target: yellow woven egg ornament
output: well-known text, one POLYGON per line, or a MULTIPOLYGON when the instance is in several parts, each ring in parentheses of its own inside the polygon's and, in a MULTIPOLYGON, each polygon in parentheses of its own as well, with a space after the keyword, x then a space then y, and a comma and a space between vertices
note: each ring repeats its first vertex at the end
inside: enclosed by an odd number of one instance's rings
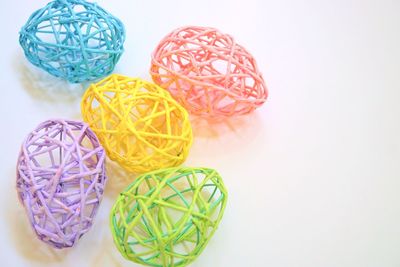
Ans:
POLYGON ((134 78, 113 74, 97 83, 91 85, 84 94, 81 104, 82 117, 90 126, 96 134, 111 159, 118 162, 126 171, 141 173, 162 168, 180 165, 186 158, 192 143, 192 130, 187 111, 171 97, 167 91, 156 85, 139 78, 134 78))

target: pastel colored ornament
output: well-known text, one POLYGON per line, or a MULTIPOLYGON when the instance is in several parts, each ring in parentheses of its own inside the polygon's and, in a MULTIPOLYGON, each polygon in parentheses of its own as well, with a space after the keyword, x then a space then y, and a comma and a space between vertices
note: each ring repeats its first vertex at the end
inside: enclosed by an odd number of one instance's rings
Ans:
POLYGON ((26 211, 32 227, 39 239, 56 248, 71 247, 90 229, 102 198, 106 180, 105 167, 105 153, 96 136, 86 124, 78 121, 62 120, 49 120, 42 123, 28 135, 22 145, 17 164, 17 178, 16 183, 18 196, 26 211))
POLYGON ((108 155, 111 159, 118 162, 122 167, 131 172, 141 173, 162 168, 180 165, 186 158, 192 143, 192 130, 187 111, 173 99, 167 91, 142 79, 113 74, 105 79, 89 87, 83 97, 81 104, 82 116, 98 136, 108 155))
POLYGON ((96 4, 81 0, 54 0, 32 14, 20 32, 19 42, 23 49, 26 57, 31 63, 53 75, 75 83, 95 80, 108 75, 112 72, 122 53, 125 36, 124 27, 120 20, 109 13, 96 4))
POLYGON ((173 97, 187 109, 190 113, 204 117, 214 119, 249 113, 264 103, 268 95, 266 85, 253 56, 243 47, 235 42, 231 36, 223 33, 216 29, 205 27, 184 27, 175 30, 166 36, 159 44, 152 55, 152 62, 150 72, 155 83, 170 91, 173 97))
POLYGON ((176 267, 188 265, 198 257, 204 249, 216 230, 222 218, 227 201, 227 192, 221 177, 215 170, 206 168, 195 168, 179 167, 154 171, 140 176, 123 192, 119 196, 111 211, 110 220, 110 225, 115 244, 122 255, 127 259, 144 265, 166 267, 174 266, 176 267))

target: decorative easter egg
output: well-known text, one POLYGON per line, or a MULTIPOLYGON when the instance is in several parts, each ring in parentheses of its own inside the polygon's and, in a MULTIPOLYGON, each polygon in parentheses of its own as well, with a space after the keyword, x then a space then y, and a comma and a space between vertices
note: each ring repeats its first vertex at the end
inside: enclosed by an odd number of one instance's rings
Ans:
POLYGON ((264 103, 267 97, 267 88, 263 78, 252 55, 242 46, 236 43, 232 37, 213 28, 201 27, 184 27, 175 30, 166 36, 159 44, 152 55, 152 62, 150 73, 155 83, 171 92, 172 96, 187 109, 189 113, 213 119, 219 119, 231 116, 249 113, 264 103))
POLYGON ((95 132, 110 158, 118 163, 128 171, 139 173, 167 167, 177 166, 183 162, 187 156, 192 143, 192 130, 187 111, 171 97, 169 93, 156 85, 138 78, 132 78, 114 74, 101 81, 90 86, 84 94, 81 104, 81 110, 84 119, 95 132))
POLYGON ((105 169, 105 153, 93 131, 84 123, 76 121, 58 120, 50 120, 42 123, 28 135, 22 145, 17 164, 17 177, 16 181, 18 196, 26 211, 32 227, 39 239, 57 248, 71 247, 90 229, 102 198, 106 180, 105 169))
POLYGON ((63 78, 74 83, 94 80, 106 76, 112 72, 122 53, 125 36, 124 27, 120 20, 109 13, 96 4, 80 0, 55 0, 33 13, 21 30, 19 40, 26 57, 31 63, 55 76, 63 78))
POLYGON ((119 196, 111 211, 110 218, 110 225, 115 244, 120 252, 126 259, 149 266, 174 267, 185 266, 192 262, 198 257, 212 237, 222 218, 227 201, 227 192, 221 177, 215 170, 206 168, 191 168, 179 167, 154 171, 140 176, 123 192, 119 196))

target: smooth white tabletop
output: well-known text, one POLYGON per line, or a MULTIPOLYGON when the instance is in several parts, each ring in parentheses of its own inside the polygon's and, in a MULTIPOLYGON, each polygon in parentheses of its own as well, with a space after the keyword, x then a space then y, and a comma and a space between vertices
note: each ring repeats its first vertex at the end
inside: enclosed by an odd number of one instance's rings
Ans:
MULTIPOLYGON (((115 72, 149 79, 150 54, 160 39, 176 27, 187 25, 212 26, 232 35, 255 56, 269 88, 270 96, 264 106, 250 115, 211 125, 194 123, 195 142, 185 165, 214 167, 222 174, 229 191, 229 202, 221 225, 206 249, 192 266, 235 267, 291 266, 380 267, 400 266, 400 1, 347 0, 331 1, 204 0, 200 1, 166 1, 98 0, 99 4, 122 20, 127 30, 126 50, 115 72)), ((83 91, 82 86, 71 86, 40 71, 27 62, 18 43, 18 31, 33 11, 43 6, 46 1, 5 1, 0 10, 1 35, 1 59, 0 70, 1 84, 0 223, 0 261, 3 266, 138 266, 123 259, 113 244, 108 226, 108 213, 117 195, 130 180, 118 174, 110 178, 103 202, 93 227, 72 250, 53 250, 36 239, 15 191, 15 168, 18 151, 23 138, 41 121, 51 118, 80 118, 79 101, 83 91)))

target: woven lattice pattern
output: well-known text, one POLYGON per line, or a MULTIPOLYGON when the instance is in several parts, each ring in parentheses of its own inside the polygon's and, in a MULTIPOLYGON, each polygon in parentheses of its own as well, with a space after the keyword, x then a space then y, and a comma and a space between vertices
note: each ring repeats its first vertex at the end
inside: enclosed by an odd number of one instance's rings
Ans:
POLYGON ((113 207, 110 217, 110 224, 115 244, 124 257, 135 262, 151 266, 186 266, 198 257, 209 241, 216 229, 223 215, 227 199, 227 193, 220 175, 214 169, 200 168, 170 168, 168 169, 160 170, 139 176, 119 197, 113 207))
POLYGON ((125 38, 125 32, 123 24, 116 18, 96 4, 80 0, 55 0, 33 13, 21 30, 20 35, 20 43, 28 60, 33 64, 43 69, 53 75, 59 77, 66 79, 71 82, 80 82, 94 80, 107 75, 111 73, 119 59, 123 51, 123 45, 125 38))
POLYGON ((33 131, 29 133, 22 145, 17 164, 17 179, 16 183, 18 195, 27 212, 31 224, 39 239, 57 248, 72 247, 81 236, 87 232, 90 228, 102 198, 106 178, 105 173, 105 153, 94 133, 83 122, 59 120, 50 120, 42 123, 33 131))
POLYGON ((192 131, 187 111, 172 98, 168 92, 156 85, 140 79, 113 74, 107 78, 89 87, 82 99, 81 107, 83 118, 96 133, 111 159, 116 161, 128 171, 140 173, 161 168, 176 166, 182 163, 187 157, 192 141, 192 131))
POLYGON ((176 30, 165 37, 156 48, 152 56, 152 64, 150 72, 155 83, 169 90, 175 99, 183 105, 190 113, 213 119, 223 118, 237 114, 247 114, 264 103, 267 97, 267 88, 253 56, 243 47, 237 44, 232 37, 213 28, 199 27, 184 27, 176 30))

